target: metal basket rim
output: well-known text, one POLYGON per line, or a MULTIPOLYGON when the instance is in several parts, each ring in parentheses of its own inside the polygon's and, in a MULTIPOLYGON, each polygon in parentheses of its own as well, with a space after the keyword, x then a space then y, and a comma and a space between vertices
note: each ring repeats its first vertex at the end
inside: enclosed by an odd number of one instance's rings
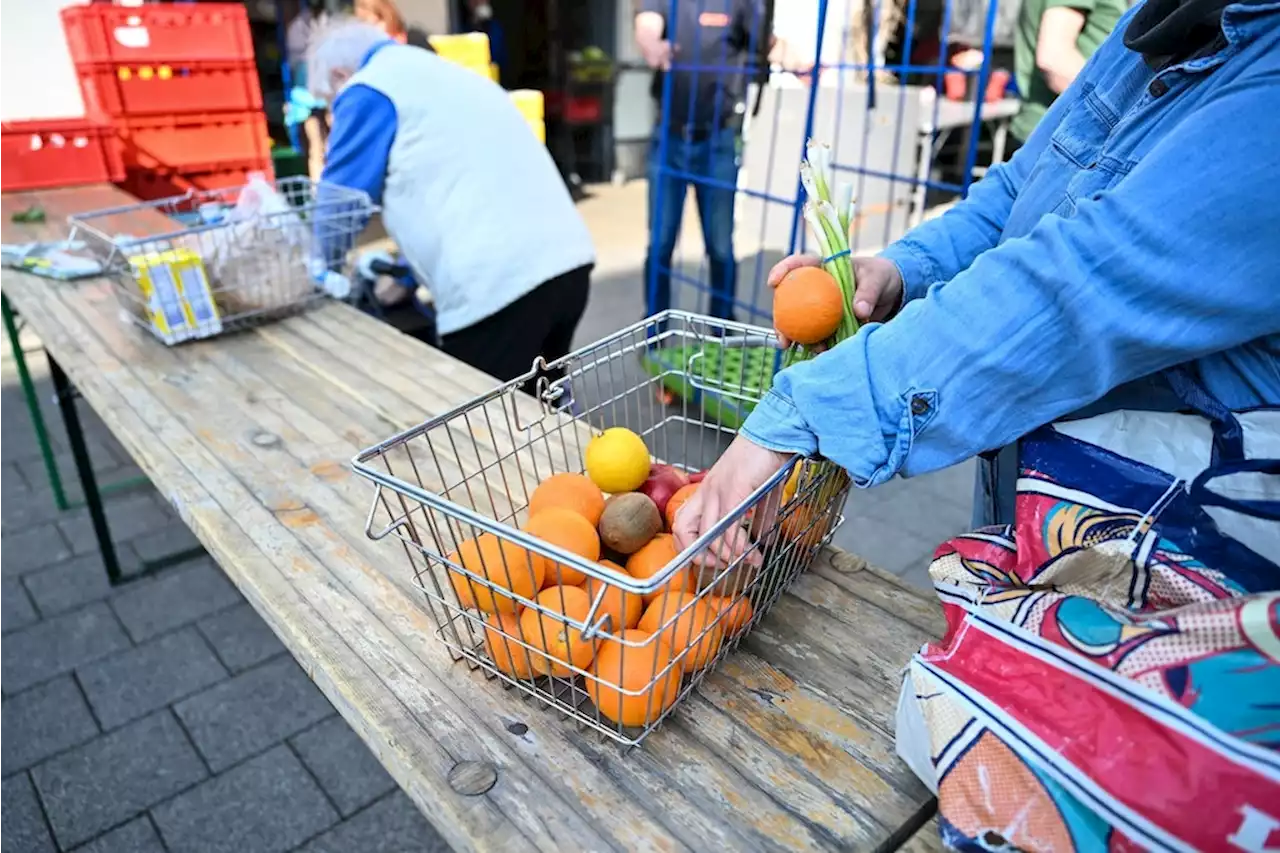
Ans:
MULTIPOLYGON (((212 190, 189 189, 186 193, 148 201, 69 214, 66 220, 73 233, 82 230, 95 239, 113 247, 111 254, 123 254, 130 249, 148 243, 175 239, 227 227, 227 222, 203 223, 199 225, 179 227, 171 231, 137 237, 121 244, 90 221, 150 209, 160 211, 165 205, 196 200, 202 197, 216 198, 230 192, 242 191, 248 184, 242 186, 212 190)), ((326 182, 313 181, 306 176, 294 176, 270 182, 277 188, 291 183, 301 186, 313 187, 317 190, 322 186, 337 193, 334 203, 358 203, 362 213, 370 215, 378 213, 381 209, 365 191, 326 182)), ((312 201, 287 211, 255 216, 255 220, 267 221, 314 210, 317 202, 312 201)))
MULTIPOLYGON (((371 459, 449 421, 464 412, 507 393, 517 393, 520 385, 537 375, 542 361, 539 357, 529 372, 360 452, 350 461, 353 471, 378 485, 366 524, 366 534, 373 538, 382 538, 398 525, 395 518, 379 536, 372 532, 373 518, 383 487, 499 537, 506 539, 603 582, 620 587, 626 592, 643 595, 655 592, 667 583, 675 573, 692 563, 694 557, 722 535, 766 495, 785 481, 793 467, 806 459, 802 454, 793 454, 789 461, 709 530, 703 533, 660 572, 643 581, 616 571, 531 536, 515 526, 490 518, 456 502, 393 475, 384 473, 367 464, 371 459)), ((669 309, 633 324, 583 347, 553 362, 551 366, 561 366, 589 351, 630 335, 646 327, 674 318, 705 322, 750 333, 767 332, 759 327, 673 309, 669 309)), ((415 545, 433 556, 445 557, 426 550, 420 542, 415 545)))

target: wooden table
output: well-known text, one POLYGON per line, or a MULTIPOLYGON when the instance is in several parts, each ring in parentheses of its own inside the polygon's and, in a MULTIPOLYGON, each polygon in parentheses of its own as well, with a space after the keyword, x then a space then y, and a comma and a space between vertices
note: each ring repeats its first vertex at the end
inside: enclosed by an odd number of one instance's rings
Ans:
MULTIPOLYGON (((910 840, 933 813, 932 797, 894 753, 892 730, 900 673, 912 653, 942 628, 937 604, 851 555, 828 549, 743 644, 642 747, 628 753, 452 661, 432 625, 397 543, 368 541, 363 532, 373 487, 350 472, 349 461, 358 450, 492 387, 491 378, 336 302, 249 332, 169 349, 122 322, 106 281, 60 284, 5 270, 2 289, 89 403, 420 809, 457 850, 888 850, 910 840), (461 795, 449 780, 460 762, 483 762, 496 769, 497 783, 482 795, 461 795)), ((129 201, 111 187, 4 197, 5 242, 58 236, 67 212, 129 201), (44 227, 11 225, 8 215, 38 199, 50 215, 44 227)), ((911 840, 911 850, 936 846, 923 833, 911 840)))

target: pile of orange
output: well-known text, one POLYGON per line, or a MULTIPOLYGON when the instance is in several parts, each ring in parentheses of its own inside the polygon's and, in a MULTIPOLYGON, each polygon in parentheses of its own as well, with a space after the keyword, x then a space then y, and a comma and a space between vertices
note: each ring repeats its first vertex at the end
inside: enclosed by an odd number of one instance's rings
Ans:
MULTIPOLYGON (((482 611, 485 653, 498 671, 517 679, 582 677, 588 693, 602 716, 624 726, 642 726, 660 717, 680 694, 682 676, 702 669, 715 659, 725 642, 742 631, 754 616, 750 601, 741 597, 734 601, 716 597, 716 590, 699 591, 697 579, 687 566, 677 570, 658 590, 642 596, 606 579, 592 577, 560 560, 486 532, 461 543, 449 557, 451 583, 461 608, 482 611), (591 640, 583 636, 590 615, 591 640)), ((543 480, 529 496, 528 519, 522 529, 528 535, 588 562, 640 581, 658 577, 677 559, 680 551, 670 530, 676 514, 698 487, 695 483, 678 489, 635 541, 644 543, 627 555, 606 548, 618 538, 601 535, 608 521, 606 496, 590 475, 560 472, 543 480)), ((638 473, 601 463, 598 449, 594 468, 630 483, 638 473)), ((648 495, 626 491, 632 509, 648 495)))

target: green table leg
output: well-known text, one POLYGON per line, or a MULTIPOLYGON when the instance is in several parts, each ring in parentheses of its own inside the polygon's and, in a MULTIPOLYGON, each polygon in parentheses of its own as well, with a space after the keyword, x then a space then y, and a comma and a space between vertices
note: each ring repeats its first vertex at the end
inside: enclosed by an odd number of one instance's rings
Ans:
POLYGON ((28 370, 24 353, 21 347, 14 315, 7 296, 0 294, 0 313, 3 317, 4 330, 9 339, 26 403, 33 425, 57 508, 64 511, 70 508, 49 439, 48 434, 40 408, 34 385, 28 370))

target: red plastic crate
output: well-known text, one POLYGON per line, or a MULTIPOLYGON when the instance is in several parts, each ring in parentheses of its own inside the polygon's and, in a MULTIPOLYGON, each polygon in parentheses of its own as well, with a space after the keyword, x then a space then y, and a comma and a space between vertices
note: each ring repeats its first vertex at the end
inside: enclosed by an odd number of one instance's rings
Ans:
POLYGON ((245 186, 253 172, 263 173, 269 181, 275 180, 271 160, 256 163, 230 164, 223 168, 205 172, 187 173, 133 169, 126 170, 125 178, 117 182, 122 189, 141 200, 148 201, 184 194, 190 191, 222 189, 245 186))
POLYGON ((121 152, 126 167, 185 173, 206 172, 222 168, 229 163, 250 163, 270 161, 271 141, 263 113, 255 111, 203 113, 176 116, 128 117, 116 120, 116 127, 121 143, 121 152))
POLYGON ((3 191, 40 189, 116 181, 125 175, 113 128, 81 118, 3 122, 0 126, 0 147, 3 153, 3 168, 0 172, 0 187, 3 191))
POLYGON ((129 116, 239 110, 260 110, 263 104, 256 66, 251 62, 210 62, 159 63, 155 65, 93 64, 77 66, 77 73, 87 113, 119 118, 129 116))
POLYGON ((254 55, 246 8, 241 3, 152 3, 137 7, 123 7, 106 4, 67 7, 61 13, 64 30, 73 61, 77 64, 114 62, 132 64, 187 61, 253 61, 254 55))
POLYGON ((594 96, 571 96, 565 99, 563 109, 563 120, 570 124, 595 124, 601 121, 603 111, 602 98, 594 96))

